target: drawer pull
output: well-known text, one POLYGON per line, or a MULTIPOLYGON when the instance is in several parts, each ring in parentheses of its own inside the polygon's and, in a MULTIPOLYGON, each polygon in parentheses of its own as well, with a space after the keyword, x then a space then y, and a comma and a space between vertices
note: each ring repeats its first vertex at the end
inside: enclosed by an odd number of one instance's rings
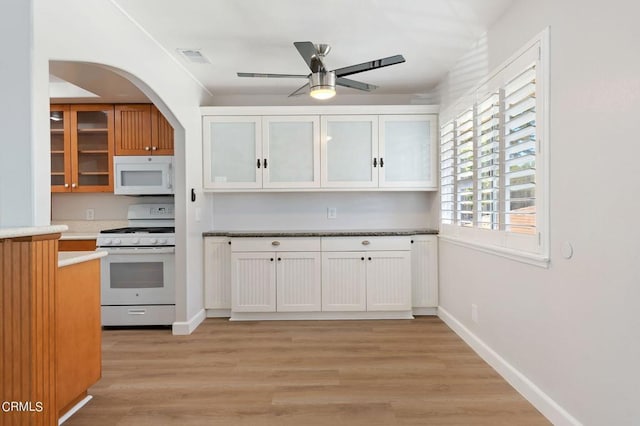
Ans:
POLYGON ((146 314, 146 309, 128 309, 128 314, 131 315, 142 315, 146 314))
POLYGON ((364 240, 363 242, 362 240, 362 245, 370 245, 370 241, 366 240, 364 240))
POLYGON ((271 244, 274 246, 279 246, 280 244, 280 242, 278 241, 273 241, 271 244))

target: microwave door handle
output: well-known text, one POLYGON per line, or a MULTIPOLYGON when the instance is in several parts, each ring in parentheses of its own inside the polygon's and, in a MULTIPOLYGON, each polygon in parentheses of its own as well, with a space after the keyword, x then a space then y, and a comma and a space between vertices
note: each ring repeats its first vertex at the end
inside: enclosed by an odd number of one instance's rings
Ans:
POLYGON ((172 168, 170 164, 167 171, 167 188, 170 189, 172 188, 172 168))

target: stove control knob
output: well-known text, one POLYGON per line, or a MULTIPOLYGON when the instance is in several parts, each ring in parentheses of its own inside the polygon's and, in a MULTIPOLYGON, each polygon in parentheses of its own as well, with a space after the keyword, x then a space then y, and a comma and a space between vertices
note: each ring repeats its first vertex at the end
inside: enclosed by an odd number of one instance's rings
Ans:
POLYGON ((159 244, 166 244, 167 242, 167 240, 165 239, 161 239, 157 242, 159 242, 159 244))
POLYGON ((154 238, 153 237, 150 241, 150 243, 155 245, 156 243, 157 245, 157 240, 154 238))
POLYGON ((139 244, 140 240, 137 238, 135 238, 131 240, 131 243, 134 244, 139 244))
POLYGON ((113 242, 114 245, 118 245, 121 244, 121 240, 119 239, 114 239, 113 242))

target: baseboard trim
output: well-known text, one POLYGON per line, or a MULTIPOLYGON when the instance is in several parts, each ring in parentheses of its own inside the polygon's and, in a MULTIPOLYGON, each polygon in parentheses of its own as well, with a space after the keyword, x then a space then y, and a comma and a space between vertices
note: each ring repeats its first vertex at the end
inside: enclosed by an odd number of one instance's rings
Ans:
POLYGON ((252 312, 232 312, 230 321, 253 321, 258 320, 262 321, 273 320, 360 320, 383 319, 413 319, 412 311, 376 311, 369 312, 365 311, 349 312, 342 312, 323 311, 321 312, 276 312, 272 313, 252 312))
POLYGON ((183 322, 179 322, 177 321, 172 324, 172 335, 189 335, 204 321, 206 317, 206 313, 205 309, 201 309, 200 311, 193 316, 190 320, 183 322))
POLYGON ((529 379, 503 358, 470 330, 459 321, 444 308, 438 307, 437 311, 439 317, 481 357, 485 361, 492 367, 510 384, 551 422, 557 426, 567 425, 576 426, 581 426, 582 424, 538 387, 529 379))
POLYGON ((65 422, 91 400, 94 397, 91 395, 87 395, 87 396, 78 402, 61 417, 59 418, 58 422, 58 426, 62 425, 65 422))
POLYGON ((437 307, 412 307, 412 312, 414 316, 437 316, 437 307))
POLYGON ((229 318, 231 315, 231 309, 206 309, 206 317, 209 318, 229 318))

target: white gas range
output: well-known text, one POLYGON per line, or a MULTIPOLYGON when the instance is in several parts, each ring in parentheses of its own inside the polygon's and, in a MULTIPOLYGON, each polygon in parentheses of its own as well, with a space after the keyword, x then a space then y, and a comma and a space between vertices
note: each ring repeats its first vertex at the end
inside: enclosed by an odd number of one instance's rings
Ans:
POLYGON ((128 227, 102 230, 97 240, 98 249, 106 251, 110 254, 102 259, 101 282, 102 326, 169 325, 175 321, 175 245, 174 208, 173 204, 138 204, 129 206, 128 213, 128 227))

